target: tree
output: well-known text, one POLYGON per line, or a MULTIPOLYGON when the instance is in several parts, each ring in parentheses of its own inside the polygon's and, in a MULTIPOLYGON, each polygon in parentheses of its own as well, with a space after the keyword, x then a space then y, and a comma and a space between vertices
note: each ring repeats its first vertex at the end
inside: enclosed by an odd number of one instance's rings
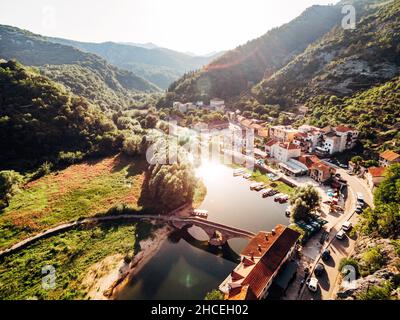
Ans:
POLYGON ((159 209, 166 211, 173 210, 186 203, 192 202, 197 184, 197 180, 191 163, 187 159, 187 151, 183 148, 167 142, 159 142, 158 147, 153 156, 152 162, 157 164, 150 166, 149 171, 149 176, 147 180, 147 191, 152 204, 159 209), (173 163, 165 164, 166 159, 171 162, 174 159, 173 163))
POLYGON ((222 292, 218 290, 213 290, 210 292, 208 292, 205 298, 205 300, 224 300, 224 296, 222 292))
POLYGON ((142 137, 141 137, 137 135, 134 135, 124 140, 126 141, 123 142, 123 147, 122 149, 124 153, 130 156, 135 156, 139 154, 141 150, 140 149, 142 141, 142 137))
POLYGON ((20 183, 23 181, 23 177, 17 172, 13 171, 1 171, 0 174, 0 200, 4 201, 7 208, 9 206, 9 202, 13 195, 18 192, 20 183))
POLYGON ((312 186, 305 186, 307 187, 297 188, 294 195, 292 196, 290 201, 291 207, 291 218, 294 222, 306 219, 309 214, 315 210, 320 207, 321 202, 321 198, 317 190, 312 186))
POLYGON ((386 238, 397 238, 400 234, 400 164, 391 165, 387 170, 385 180, 378 186, 374 194, 375 209, 368 209, 364 211, 359 227, 362 233, 369 235, 376 234, 386 238))

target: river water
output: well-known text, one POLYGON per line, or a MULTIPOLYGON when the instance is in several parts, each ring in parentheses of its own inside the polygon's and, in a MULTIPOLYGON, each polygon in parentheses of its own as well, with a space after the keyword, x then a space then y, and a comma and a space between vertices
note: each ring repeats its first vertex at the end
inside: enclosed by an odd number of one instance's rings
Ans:
MULTIPOLYGON (((195 227, 187 231, 177 231, 164 243, 158 252, 137 275, 133 281, 120 293, 118 299, 143 300, 169 300, 204 299, 206 293, 216 288, 236 266, 240 252, 246 244, 247 240, 235 239, 229 241, 229 245, 221 249, 213 249, 208 246, 205 232, 195 227)), ((287 206, 274 202, 273 198, 263 199, 260 193, 249 190, 250 182, 241 177, 233 177, 233 169, 216 162, 204 162, 197 171, 197 175, 202 178, 207 188, 207 195, 200 209, 209 210, 209 220, 255 232, 262 231, 269 231, 279 224, 289 225, 289 221, 285 214, 287 206)))

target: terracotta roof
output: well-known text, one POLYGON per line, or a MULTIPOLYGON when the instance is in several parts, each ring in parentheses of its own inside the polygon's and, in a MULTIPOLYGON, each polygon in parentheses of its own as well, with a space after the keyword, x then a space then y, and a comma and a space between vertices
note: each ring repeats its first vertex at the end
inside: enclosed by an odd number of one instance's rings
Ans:
POLYGON ((266 144, 266 147, 269 147, 274 145, 278 142, 274 139, 269 140, 266 144))
POLYGON ((386 170, 386 168, 382 167, 373 167, 368 169, 368 173, 373 177, 383 177, 386 170))
POLYGON ((331 168, 327 165, 321 162, 320 162, 313 164, 311 167, 311 169, 316 169, 323 172, 324 176, 328 175, 330 172, 331 168))
POLYGON ((302 155, 304 156, 300 156, 299 161, 305 165, 310 170, 313 165, 318 163, 322 161, 316 156, 314 155, 302 155))
POLYGON ((386 150, 380 154, 380 157, 386 160, 391 162, 400 159, 400 155, 390 150, 386 150))
POLYGON ((340 125, 336 127, 335 130, 335 131, 343 133, 347 132, 354 131, 354 129, 348 126, 344 125, 340 125))
MULTIPOLYGON (((275 233, 271 244, 267 239, 265 243, 262 239, 265 234, 259 234, 256 238, 260 240, 261 247, 264 243, 267 247, 262 247, 263 255, 260 260, 242 282, 243 286, 248 285, 256 297, 260 298, 264 289, 271 278, 279 268, 284 259, 290 250, 296 243, 300 237, 299 233, 285 226, 277 226, 275 233)), ((254 250, 254 244, 258 242, 251 242, 248 249, 247 247, 244 252, 247 253, 254 250)))
POLYGON ((295 138, 306 138, 307 136, 307 134, 302 132, 299 132, 295 134, 295 138))
POLYGON ((253 291, 249 290, 249 285, 248 285, 235 289, 231 290, 228 294, 225 295, 225 300, 243 301, 244 300, 256 300, 256 298, 252 292, 253 291))
POLYGON ((287 142, 285 143, 281 143, 279 144, 281 148, 287 149, 288 150, 292 150, 301 149, 298 145, 291 143, 287 143, 287 142))

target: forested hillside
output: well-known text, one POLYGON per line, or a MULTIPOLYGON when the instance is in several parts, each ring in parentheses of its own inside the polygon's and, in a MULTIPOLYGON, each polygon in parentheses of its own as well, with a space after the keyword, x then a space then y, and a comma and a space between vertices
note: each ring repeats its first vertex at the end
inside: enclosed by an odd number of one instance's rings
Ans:
POLYGON ((59 161, 79 159, 88 154, 107 154, 116 150, 122 142, 119 138, 115 125, 92 105, 82 98, 71 95, 62 87, 30 68, 26 68, 14 61, 0 63, 0 131, 0 147, 2 151, 0 155, 1 170, 11 168, 32 168, 46 161, 55 162, 59 161))
POLYGON ((197 56, 193 56, 163 48, 154 47, 146 48, 133 45, 109 42, 101 43, 88 43, 56 38, 48 38, 49 41, 75 47, 84 51, 93 53, 102 57, 112 64, 123 69, 129 70, 155 84, 163 89, 167 89, 170 84, 180 78, 186 72, 199 69, 214 59, 218 54, 207 57, 197 56))
POLYGON ((105 109, 120 109, 129 106, 135 99, 136 93, 147 92, 155 92, 159 90, 156 86, 128 71, 121 70, 111 65, 101 58, 93 54, 83 52, 70 46, 52 43, 45 38, 17 28, 6 26, 0 26, 0 58, 7 59, 15 59, 26 65, 40 67, 40 70, 48 77, 54 80, 62 83, 75 94, 84 96, 93 102, 100 105, 105 109))
POLYGON ((298 54, 302 52, 309 45, 322 36, 341 21, 340 8, 335 6, 312 6, 297 18, 281 27, 271 30, 263 36, 224 54, 200 71, 187 74, 181 79, 170 86, 167 102, 177 99, 185 101, 191 101, 199 99, 207 100, 215 96, 229 100, 258 83, 265 76, 270 76, 285 65, 298 54))
POLYGON ((273 75, 265 78, 260 84, 253 89, 253 96, 262 104, 268 103, 273 104, 277 103, 284 107, 292 107, 296 102, 305 103, 309 98, 319 94, 325 94, 341 96, 349 96, 358 91, 367 89, 377 84, 384 83, 399 74, 400 68, 400 1, 395 1, 382 7, 378 6, 365 7, 364 15, 359 20, 354 30, 346 30, 339 26, 334 28, 321 40, 315 43, 286 66, 273 75))

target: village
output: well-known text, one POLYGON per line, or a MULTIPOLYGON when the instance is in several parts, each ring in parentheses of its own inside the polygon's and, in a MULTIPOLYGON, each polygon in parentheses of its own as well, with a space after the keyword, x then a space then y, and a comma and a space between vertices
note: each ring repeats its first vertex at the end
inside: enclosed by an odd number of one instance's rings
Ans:
MULTIPOLYGON (((353 150, 359 139, 359 131, 345 124, 320 128, 309 125, 302 125, 296 128, 291 125, 274 125, 270 123, 244 117, 239 110, 235 112, 225 112, 225 104, 222 99, 211 99, 210 106, 205 106, 202 102, 183 104, 176 102, 173 107, 184 113, 197 108, 204 108, 225 114, 229 120, 206 124, 198 124, 193 127, 211 131, 210 136, 235 136, 235 143, 240 145, 239 149, 242 156, 253 161, 255 168, 288 184, 297 187, 311 185, 317 189, 322 199, 322 205, 313 222, 296 224, 308 234, 306 241, 299 242, 300 234, 286 226, 278 225, 270 232, 260 231, 249 243, 241 253, 241 262, 218 287, 227 300, 246 300, 271 298, 294 299, 333 299, 340 285, 337 265, 342 258, 350 255, 354 247, 355 237, 349 233, 366 207, 373 207, 373 191, 383 181, 386 168, 392 164, 400 161, 400 155, 390 150, 381 153, 374 166, 365 167, 359 162, 340 162, 336 156, 353 150), (255 138, 249 140, 248 135, 255 138)), ((241 169, 237 169, 234 174, 248 178, 252 175, 241 169)), ((254 186, 255 190, 265 192, 264 185, 254 186)), ((221 151, 228 151, 225 145, 221 144, 221 151)), ((299 107, 300 116, 307 111, 299 107)), ((291 115, 293 119, 299 116, 291 115)))

